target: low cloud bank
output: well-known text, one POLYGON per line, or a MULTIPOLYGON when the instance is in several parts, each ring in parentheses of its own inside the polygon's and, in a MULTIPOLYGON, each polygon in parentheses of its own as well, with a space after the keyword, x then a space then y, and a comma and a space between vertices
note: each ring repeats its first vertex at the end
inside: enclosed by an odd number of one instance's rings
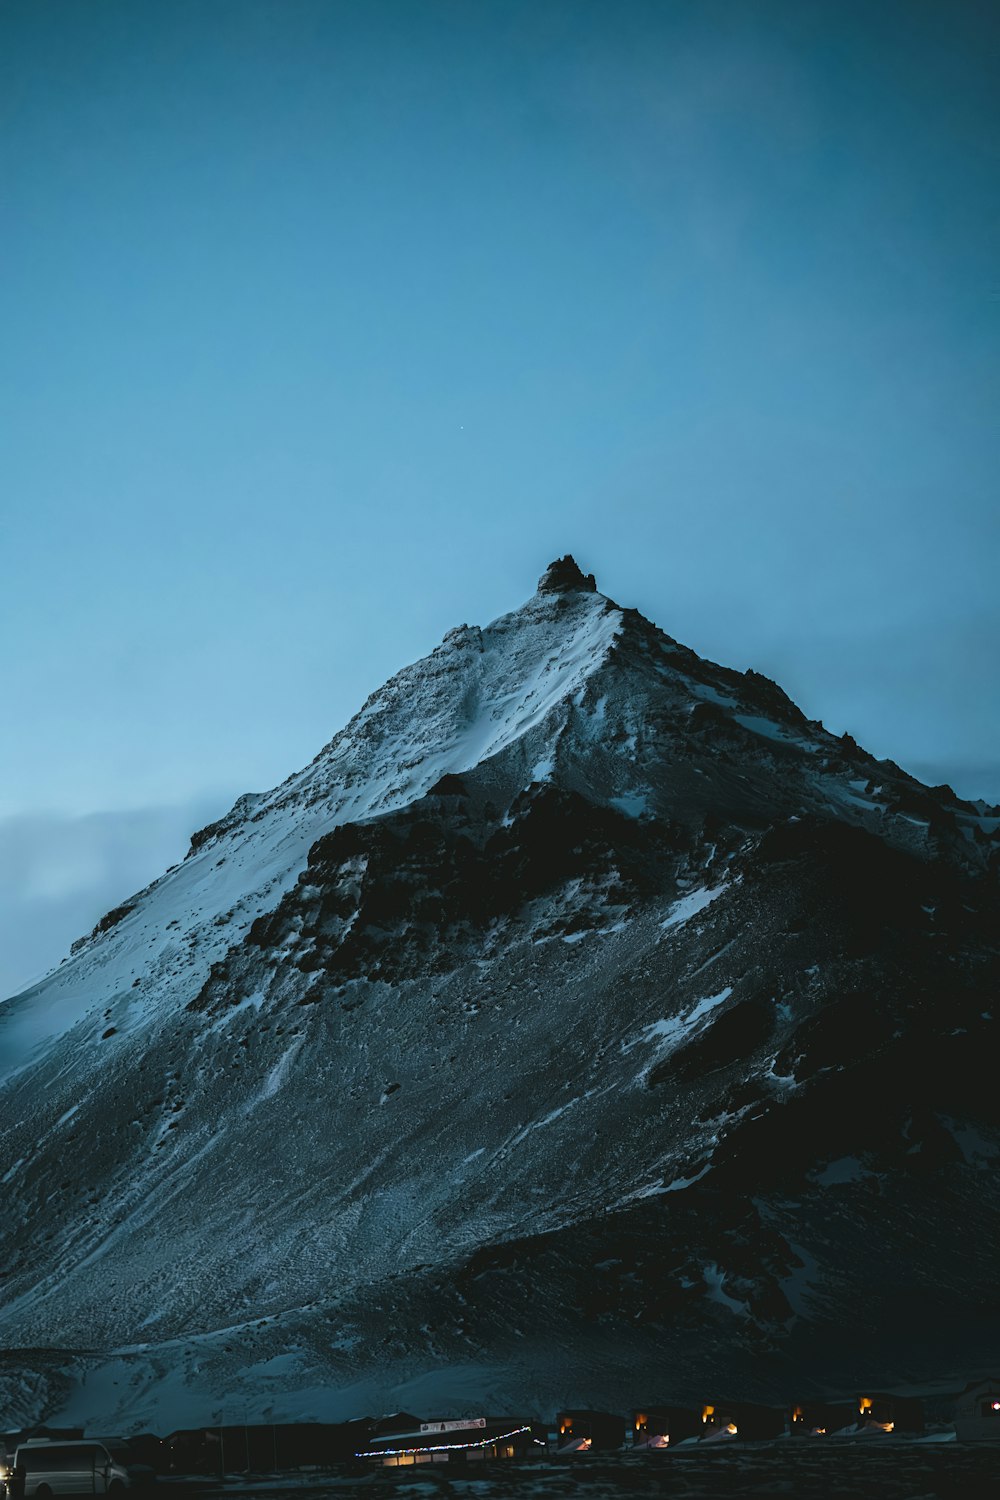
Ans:
POLYGON ((0 999, 20 992, 61 961, 75 939, 87 933, 107 910, 122 902, 184 857, 192 831, 225 812, 234 799, 223 795, 180 806, 106 812, 77 817, 45 813, 21 815, 0 820, 0 999))

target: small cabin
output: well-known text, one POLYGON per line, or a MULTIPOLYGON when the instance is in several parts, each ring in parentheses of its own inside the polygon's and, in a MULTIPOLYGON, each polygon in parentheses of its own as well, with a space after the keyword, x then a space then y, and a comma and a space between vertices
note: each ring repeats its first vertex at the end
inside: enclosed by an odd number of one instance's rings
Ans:
POLYGON ((808 1401, 793 1404, 788 1414, 788 1432, 793 1437, 830 1435, 855 1426, 858 1421, 858 1407, 856 1402, 850 1401, 828 1402, 808 1401))
POLYGON ((782 1408, 744 1402, 721 1402, 705 1403, 701 1412, 701 1435, 703 1439, 734 1437, 750 1441, 774 1438, 782 1435, 786 1429, 786 1413, 782 1408))
POLYGON ((556 1419, 558 1452, 614 1451, 624 1446, 626 1421, 620 1415, 590 1410, 559 1411, 556 1419))
POLYGON ((632 1413, 632 1439, 634 1448, 661 1449, 689 1438, 700 1436, 703 1429, 699 1412, 691 1408, 672 1405, 649 1405, 632 1413))
POLYGON ((531 1423, 524 1419, 509 1417, 418 1418, 405 1413, 398 1413, 375 1422, 365 1447, 355 1453, 355 1457, 377 1467, 396 1468, 424 1464, 473 1464, 487 1460, 508 1460, 528 1457, 543 1451, 544 1443, 538 1441, 531 1423))
POLYGON ((1000 1442, 1000 1379, 992 1378, 970 1384, 958 1397, 955 1406, 955 1429, 957 1441, 989 1441, 1000 1442))
POLYGON ((857 1398, 857 1424, 863 1428, 878 1428, 888 1433, 895 1432, 899 1433, 918 1434, 924 1431, 923 1403, 920 1399, 901 1397, 890 1394, 880 1394, 862 1395, 857 1398))

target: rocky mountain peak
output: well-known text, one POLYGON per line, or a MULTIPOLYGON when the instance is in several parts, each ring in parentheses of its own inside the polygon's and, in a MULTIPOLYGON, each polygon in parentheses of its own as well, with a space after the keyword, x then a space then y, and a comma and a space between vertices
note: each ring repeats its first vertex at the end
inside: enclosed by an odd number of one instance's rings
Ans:
POLYGON ((538 582, 538 593, 561 593, 573 590, 597 592, 596 577, 592 574, 584 574, 571 554, 567 554, 549 564, 538 582))
POLYGON ((806 718, 770 678, 713 664, 606 598, 568 555, 546 569, 537 598, 482 627, 461 627, 381 686, 308 766, 195 835, 189 858, 107 915, 49 978, 0 1006, 0 1162, 4 1163, 0 1391, 24 1390, 32 1421, 68 1416, 40 1386, 53 1370, 97 1430, 161 1429, 226 1405, 268 1422, 349 1418, 364 1404, 397 1410, 417 1387, 440 1413, 578 1402, 622 1410, 648 1395, 681 1403, 725 1376, 731 1394, 762 1401, 803 1388, 852 1389, 860 1368, 879 1390, 990 1366, 1000 1337, 991 1258, 1000 1230, 998 1054, 1000 812, 930 788, 806 718), (246 1193, 246 1162, 267 1215, 246 1193))

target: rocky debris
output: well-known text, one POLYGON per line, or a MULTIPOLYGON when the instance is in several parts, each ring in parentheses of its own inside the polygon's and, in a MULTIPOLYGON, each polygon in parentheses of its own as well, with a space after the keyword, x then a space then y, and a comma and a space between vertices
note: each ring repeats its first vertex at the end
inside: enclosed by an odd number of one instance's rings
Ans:
POLYGON ((551 784, 531 784, 503 814, 492 802, 470 796, 470 779, 447 775, 415 806, 374 822, 338 828, 311 847, 307 868, 276 910, 253 923, 244 946, 234 949, 187 1008, 218 1010, 232 1004, 263 951, 282 950, 305 974, 320 973, 328 985, 358 979, 405 980, 451 972, 466 965, 471 953, 494 957, 511 943, 574 940, 621 926, 640 903, 658 891, 665 900, 678 891, 678 879, 690 878, 699 840, 691 831, 662 820, 637 820, 551 784), (561 900, 572 889, 572 903, 561 900))

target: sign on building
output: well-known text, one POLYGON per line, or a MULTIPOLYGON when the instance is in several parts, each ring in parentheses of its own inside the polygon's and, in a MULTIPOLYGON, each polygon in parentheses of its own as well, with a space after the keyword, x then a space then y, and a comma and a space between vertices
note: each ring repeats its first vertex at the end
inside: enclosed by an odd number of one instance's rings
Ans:
POLYGON ((421 1422, 420 1427, 421 1433, 442 1433, 459 1431, 478 1428, 486 1428, 486 1419, 482 1417, 474 1418, 460 1419, 437 1422, 421 1422))

